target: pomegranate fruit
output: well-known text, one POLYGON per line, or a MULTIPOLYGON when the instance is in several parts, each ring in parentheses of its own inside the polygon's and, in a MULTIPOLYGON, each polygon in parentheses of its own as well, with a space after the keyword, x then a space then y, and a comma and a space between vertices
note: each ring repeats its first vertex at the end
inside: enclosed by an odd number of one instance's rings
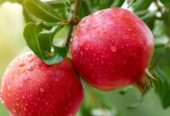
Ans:
POLYGON ((120 8, 109 8, 92 14, 82 19, 77 26, 74 33, 71 46, 71 51, 74 65, 79 72, 86 81, 91 85, 99 89, 104 90, 108 90, 117 89, 129 85, 145 86, 147 79, 145 75, 145 71, 148 66, 152 56, 154 47, 153 36, 151 32, 145 23, 133 13, 127 10, 120 8))
POLYGON ((26 53, 16 58, 12 62, 8 67, 3 77, 2 87, 1 94, 2 100, 5 105, 11 114, 11 116, 74 116, 80 105, 82 101, 83 97, 83 89, 82 85, 73 68, 70 60, 66 58, 61 63, 53 65, 47 65, 36 56, 32 53, 26 53))

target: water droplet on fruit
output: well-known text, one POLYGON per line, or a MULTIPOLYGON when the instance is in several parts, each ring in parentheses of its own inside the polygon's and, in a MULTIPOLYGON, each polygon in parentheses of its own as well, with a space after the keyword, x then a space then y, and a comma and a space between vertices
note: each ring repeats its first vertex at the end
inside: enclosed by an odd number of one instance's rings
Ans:
POLYGON ((111 51, 113 52, 117 52, 115 51, 117 50, 115 46, 113 46, 112 48, 111 46, 111 51))
POLYGON ((48 102, 45 103, 48 107, 49 103, 48 102))
POLYGON ((22 96, 22 99, 25 100, 25 96, 22 96))
POLYGON ((128 28, 128 31, 132 31, 132 29, 130 28, 128 28))
POLYGON ((59 79, 60 78, 55 78, 55 82, 57 82, 59 79))
POLYGON ((31 57, 32 55, 33 54, 28 54, 27 57, 31 57))
POLYGON ((126 64, 126 60, 123 60, 123 64, 126 64))
POLYGON ((16 113, 16 111, 13 107, 12 111, 15 113, 16 113))
POLYGON ((27 111, 27 109, 28 108, 24 107, 24 111, 27 111))
POLYGON ((22 67, 26 65, 23 63, 19 63, 19 67, 22 67))
POLYGON ((17 104, 16 102, 16 106, 19 106, 18 102, 17 104))
POLYGON ((8 86, 7 90, 8 89, 9 92, 11 90, 11 86, 8 86))
POLYGON ((85 50, 89 50, 89 45, 87 43, 87 47, 86 45, 85 50))
POLYGON ((29 71, 33 71, 33 67, 29 67, 28 69, 29 71))
POLYGON ((40 88, 40 92, 44 92, 44 89, 42 88, 40 88))
POLYGON ((69 103, 69 106, 73 105, 71 104, 73 103, 69 103))
POLYGON ((81 50, 80 53, 81 57, 83 54, 83 52, 81 50))
POLYGON ((7 96, 9 97, 10 95, 8 92, 7 96))
POLYGON ((33 60, 33 58, 31 58, 27 60, 29 61, 27 62, 31 63, 33 60))

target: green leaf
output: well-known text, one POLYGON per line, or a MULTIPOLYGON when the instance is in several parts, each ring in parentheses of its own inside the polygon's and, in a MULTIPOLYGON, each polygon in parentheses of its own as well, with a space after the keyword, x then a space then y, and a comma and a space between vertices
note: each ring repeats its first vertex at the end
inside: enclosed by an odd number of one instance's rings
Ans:
POLYGON ((165 24, 166 30, 166 32, 170 39, 170 32, 169 34, 170 30, 170 9, 168 8, 166 8, 166 10, 163 15, 163 19, 165 24))
POLYGON ((128 0, 128 7, 131 7, 136 1, 137 0, 128 0))
POLYGON ((56 1, 46 1, 45 3, 49 5, 54 8, 60 8, 65 7, 65 3, 63 1, 59 0, 54 0, 56 1))
POLYGON ((132 9, 133 7, 134 11, 138 11, 145 10, 150 6, 153 1, 154 0, 137 0, 132 6, 132 9))
POLYGON ((28 24, 27 24, 24 30, 24 36, 29 47, 33 50, 36 55, 38 55, 42 60, 43 58, 43 54, 40 47, 38 38, 38 34, 42 31, 42 28, 41 27, 34 24, 35 23, 30 23, 28 24))
POLYGON ((155 12, 154 12, 149 11, 145 12, 145 14, 141 16, 141 19, 148 25, 151 30, 153 30, 155 21, 156 19, 156 12, 157 14, 156 10, 155 12))
POLYGON ((63 60, 63 58, 67 55, 68 49, 69 48, 64 47, 60 47, 56 46, 53 44, 53 40, 55 35, 62 27, 61 25, 54 26, 51 30, 44 30, 42 24, 40 24, 28 23, 25 27, 24 32, 24 36, 26 41, 28 45, 38 57, 42 59, 45 63, 50 65, 53 64, 57 63, 63 60))
POLYGON ((90 14, 91 14, 92 10, 91 12, 91 6, 89 5, 91 5, 89 0, 82 0, 82 3, 80 7, 79 17, 82 18, 90 14))
POLYGON ((160 0, 160 2, 166 6, 166 7, 170 7, 170 0, 160 0))
MULTIPOLYGON (((100 0, 99 5, 99 9, 101 9, 99 10, 104 9, 109 7, 109 4, 107 4, 111 1, 109 0, 100 0)), ((114 0, 112 0, 112 1, 113 1, 114 0)))
POLYGON ((113 5, 112 3, 111 7, 121 7, 124 3, 126 0, 114 0, 113 5))
POLYGON ((23 4, 24 7, 27 12, 32 15, 38 18, 43 21, 50 23, 53 23, 64 22, 63 17, 60 17, 56 11, 51 7, 47 4, 42 2, 39 0, 25 0, 23 4))
POLYGON ((62 61, 67 55, 69 48, 67 47, 63 47, 53 46, 54 48, 53 56, 51 57, 52 56, 47 56, 45 62, 48 64, 54 64, 62 61))
POLYGON ((169 100, 170 92, 170 59, 169 61, 170 55, 170 48, 168 47, 164 47, 162 48, 158 48, 155 50, 155 54, 152 61, 153 69, 152 67, 152 72, 154 76, 158 79, 155 84, 155 90, 156 92, 159 96, 162 102, 162 106, 165 108, 169 107, 170 105, 170 98, 169 100))

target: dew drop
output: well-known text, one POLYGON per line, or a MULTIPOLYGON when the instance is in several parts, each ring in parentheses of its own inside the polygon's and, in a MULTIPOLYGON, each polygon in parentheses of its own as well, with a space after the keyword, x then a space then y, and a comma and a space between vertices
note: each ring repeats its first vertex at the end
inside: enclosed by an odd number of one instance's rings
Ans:
POLYGON ((9 92, 11 90, 11 86, 8 86, 7 90, 8 89, 9 92))
POLYGON ((24 107, 24 111, 27 111, 27 109, 28 108, 24 107))
POLYGON ((16 106, 19 106, 18 102, 17 104, 16 102, 16 106))
POLYGON ((31 58, 27 60, 29 61, 27 62, 31 63, 33 60, 33 58, 31 58))
POLYGON ((73 105, 71 104, 73 103, 69 103, 69 106, 73 105))
POLYGON ((83 54, 83 52, 81 50, 80 53, 81 57, 83 54))
POLYGON ((48 107, 49 103, 48 102, 45 103, 48 107))
POLYGON ((9 97, 10 95, 8 92, 7 96, 9 97))
POLYGON ((40 88, 40 92, 44 92, 44 89, 42 88, 40 88))
POLYGON ((33 54, 28 54, 27 57, 31 57, 32 55, 33 54))
POLYGON ((22 96, 22 99, 25 100, 25 96, 22 96))
POLYGON ((16 113, 16 111, 13 107, 12 111, 15 113, 16 113))
POLYGON ((130 28, 126 29, 129 31, 132 31, 132 29, 130 28))
POLYGON ((19 63, 19 67, 22 67, 26 65, 23 63, 19 63))
POLYGON ((111 47, 111 51, 114 52, 116 52, 116 47, 111 47))
POLYGON ((29 67, 28 69, 29 71, 33 71, 33 67, 29 67))

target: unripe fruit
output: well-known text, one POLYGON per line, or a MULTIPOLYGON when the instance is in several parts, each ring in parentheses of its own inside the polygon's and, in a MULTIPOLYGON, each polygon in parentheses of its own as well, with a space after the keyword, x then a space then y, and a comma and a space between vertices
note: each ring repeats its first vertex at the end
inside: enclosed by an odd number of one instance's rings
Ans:
POLYGON ((75 66, 82 76, 88 83, 97 88, 103 90, 110 90, 120 88, 128 85, 135 84, 141 86, 146 83, 145 70, 147 68, 153 53, 154 44, 153 40, 153 36, 151 32, 144 22, 134 14, 127 10, 120 8, 109 8, 111 9, 106 9, 95 13, 84 18, 80 21, 74 33, 71 48, 72 57, 74 62, 75 66))
POLYGON ((26 53, 16 58, 12 62, 8 67, 3 77, 2 88, 1 93, 2 99, 5 105, 11 114, 11 116, 74 116, 80 105, 82 101, 83 97, 83 89, 82 85, 73 68, 70 60, 66 58, 61 63, 53 65, 47 65, 36 56, 32 53, 26 53))

